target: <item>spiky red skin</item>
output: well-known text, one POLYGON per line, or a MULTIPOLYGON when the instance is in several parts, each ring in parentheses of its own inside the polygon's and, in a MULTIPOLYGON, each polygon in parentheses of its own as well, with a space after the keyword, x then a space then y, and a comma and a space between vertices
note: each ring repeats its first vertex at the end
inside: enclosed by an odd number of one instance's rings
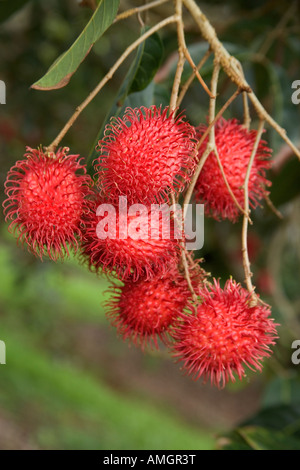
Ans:
MULTIPOLYGON (((229 185, 236 199, 241 207, 244 207, 244 191, 243 187, 250 158, 257 134, 256 130, 248 130, 235 119, 228 120, 220 119, 215 126, 215 141, 221 163, 229 185)), ((205 204, 205 214, 211 216, 217 220, 226 219, 236 222, 242 213, 237 206, 227 188, 215 154, 211 151, 202 169, 194 190, 196 201, 205 204)), ((266 177, 266 170, 270 168, 270 160, 271 150, 267 147, 266 142, 261 139, 259 143, 255 158, 251 169, 248 187, 249 199, 250 207, 255 208, 261 199, 265 197, 268 193, 266 188, 272 184, 266 177)), ((199 149, 198 156, 200 159, 205 150, 208 141, 207 137, 199 149)), ((207 127, 202 125, 197 130, 197 135, 200 140, 207 127)))
POLYGON ((209 380, 219 387, 223 386, 230 380, 235 382, 235 374, 241 380, 245 374, 245 365, 253 370, 262 370, 261 360, 271 354, 270 348, 276 338, 276 325, 270 315, 270 307, 258 304, 254 306, 250 305, 251 298, 248 291, 232 280, 228 280, 222 290, 217 280, 211 289, 201 289, 200 295, 203 302, 195 309, 191 308, 191 314, 183 314, 172 335, 174 340, 172 347, 174 355, 183 365, 183 370, 195 379, 203 377, 205 381, 209 380))
POLYGON ((65 148, 59 149, 56 154, 47 155, 42 150, 27 148, 26 158, 17 162, 9 171, 5 184, 5 191, 7 198, 3 204, 6 221, 11 220, 9 230, 17 235, 22 244, 26 244, 30 251, 41 258, 45 255, 54 261, 69 254, 69 249, 77 250, 79 241, 81 237, 81 227, 83 215, 88 209, 86 198, 90 193, 92 180, 86 173, 86 169, 80 162, 77 155, 67 155, 69 149, 65 148))
POLYGON ((191 295, 186 280, 177 272, 175 275, 173 270, 163 276, 159 274, 153 278, 149 279, 142 278, 135 282, 131 280, 126 282, 121 286, 114 285, 111 289, 112 293, 112 297, 107 303, 107 316, 113 326, 116 327, 118 334, 125 340, 129 340, 130 342, 143 349, 148 348, 159 348, 159 341, 167 343, 168 333, 184 309, 191 295))
POLYGON ((195 162, 193 153, 195 149, 195 129, 183 119, 182 114, 175 118, 172 112, 168 117, 168 108, 162 110, 153 105, 151 108, 127 109, 122 119, 116 119, 107 127, 104 139, 99 141, 98 148, 100 155, 95 164, 96 174, 99 180, 99 187, 111 200, 116 202, 119 196, 126 196, 130 204, 138 202, 148 204, 163 201, 170 192, 180 191, 190 179, 195 162))
MULTIPOLYGON (((91 202, 90 211, 85 221, 85 227, 81 247, 82 261, 88 264, 90 269, 97 272, 101 272, 108 275, 112 274, 120 280, 127 280, 131 278, 135 281, 142 277, 151 278, 158 272, 163 273, 169 270, 172 265, 177 264, 179 251, 179 242, 174 236, 173 228, 171 223, 170 230, 170 237, 167 239, 168 229, 167 224, 161 223, 158 229, 151 232, 150 222, 151 218, 146 217, 145 224, 148 228, 144 238, 135 240, 127 234, 120 236, 119 232, 120 222, 118 207, 116 205, 116 238, 113 239, 109 237, 101 240, 97 235, 97 224, 101 221, 102 217, 96 214, 97 208, 103 200, 97 198, 91 202)), ((128 215, 127 220, 128 227, 135 220, 135 216, 128 215)), ((121 228, 120 232, 123 233, 121 228)))

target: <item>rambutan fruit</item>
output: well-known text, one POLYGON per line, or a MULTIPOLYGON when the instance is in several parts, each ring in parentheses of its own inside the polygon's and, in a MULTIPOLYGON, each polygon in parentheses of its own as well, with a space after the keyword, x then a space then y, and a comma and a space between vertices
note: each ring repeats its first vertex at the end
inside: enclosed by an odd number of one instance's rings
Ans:
POLYGON ((252 370, 262 370, 261 361, 264 357, 268 357, 271 352, 270 348, 276 338, 276 325, 270 315, 270 307, 259 303, 253 307, 249 292, 234 281, 228 279, 223 290, 215 279, 213 286, 209 288, 205 287, 199 291, 201 302, 197 307, 191 306, 190 312, 182 314, 172 333, 173 341, 171 348, 175 358, 183 364, 183 370, 195 379, 202 377, 206 381, 210 378, 212 384, 223 386, 230 380, 235 382, 235 373, 241 380, 245 375, 245 366, 252 370))
POLYGON ((85 166, 81 164, 78 155, 68 155, 69 148, 61 148, 55 153, 45 153, 40 149, 27 148, 26 158, 17 162, 8 173, 5 185, 5 191, 7 198, 3 204, 6 221, 11 220, 9 230, 16 234, 21 244, 25 243, 30 251, 42 259, 44 255, 48 255, 50 259, 55 260, 69 254, 69 247, 76 251, 81 237, 81 227, 83 215, 88 209, 86 196, 90 195, 92 180, 86 173, 85 166))
POLYGON ((128 340, 143 349, 147 347, 154 348, 159 348, 159 340, 165 343, 169 331, 179 316, 183 311, 191 295, 188 285, 184 277, 174 270, 163 275, 159 274, 150 279, 142 278, 135 282, 128 280, 121 286, 114 284, 111 289, 112 293, 111 299, 107 303, 107 316, 113 326, 116 327, 118 333, 124 340, 128 340))
POLYGON ((83 261, 88 263, 90 269, 108 274, 113 274, 120 280, 131 278, 135 281, 140 277, 152 277, 155 273, 167 271, 173 263, 177 264, 179 251, 179 243, 174 231, 174 223, 168 212, 161 211, 154 206, 158 205, 147 206, 139 205, 140 210, 131 212, 114 205, 104 203, 102 199, 96 198, 92 203, 90 212, 86 218, 81 250, 83 261))
POLYGON ((163 110, 155 106, 148 108, 143 107, 135 109, 127 108, 123 118, 114 119, 106 128, 105 136, 98 144, 99 156, 95 163, 96 174, 99 182, 99 187, 111 201, 117 202, 119 196, 126 196, 129 204, 136 203, 150 204, 163 202, 169 193, 182 190, 189 180, 194 167, 195 135, 195 128, 185 121, 183 115, 174 116, 174 112, 168 115, 168 107, 163 110))
MULTIPOLYGON (((257 134, 256 130, 248 130, 235 119, 227 120, 222 118, 215 124, 215 141, 219 156, 228 184, 240 206, 244 208, 244 191, 243 187, 250 158, 257 134)), ((236 222, 241 213, 227 188, 215 154, 211 152, 204 164, 194 190, 196 202, 205 203, 205 212, 217 220, 226 219, 236 222)), ((260 200, 269 194, 266 188, 272 184, 266 178, 266 171, 270 166, 270 160, 271 151, 267 146, 265 141, 261 139, 259 143, 250 174, 248 189, 250 207, 256 208, 260 200)), ((200 159, 204 152, 208 141, 208 136, 199 148, 198 156, 200 159)), ((207 127, 202 125, 197 128, 197 136, 200 140, 207 127)))

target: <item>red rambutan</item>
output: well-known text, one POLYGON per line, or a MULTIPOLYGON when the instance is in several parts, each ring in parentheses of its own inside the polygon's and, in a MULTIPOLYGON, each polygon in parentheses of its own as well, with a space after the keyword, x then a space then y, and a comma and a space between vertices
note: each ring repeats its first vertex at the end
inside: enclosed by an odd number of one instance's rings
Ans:
POLYGON ((90 213, 86 216, 82 247, 82 259, 88 263, 91 270, 101 271, 108 274, 114 274, 121 280, 131 278, 135 281, 140 277, 151 277, 157 272, 165 272, 173 263, 177 264, 179 249, 179 244, 174 232, 174 223, 168 212, 164 212, 151 206, 134 205, 139 207, 141 211, 131 212, 110 204, 106 204, 99 198, 93 201, 90 213))
POLYGON ((235 372, 240 380, 245 374, 245 365, 252 370, 256 369, 261 371, 262 367, 260 361, 271 354, 270 345, 274 344, 276 337, 276 325, 270 315, 270 307, 258 304, 251 307, 251 297, 248 291, 232 280, 228 280, 222 290, 218 281, 214 281, 214 287, 201 289, 199 293, 203 302, 196 307, 192 307, 192 313, 182 315, 172 334, 174 341, 171 347, 177 360, 183 362, 183 369, 196 380, 202 375, 206 381, 210 376, 211 383, 219 386, 224 385, 230 380, 235 381, 235 372))
POLYGON ((136 283, 131 280, 127 281, 121 286, 113 285, 112 290, 112 297, 107 303, 107 316, 124 340, 128 339, 136 345, 143 349, 147 346, 159 348, 158 340, 165 342, 169 331, 172 326, 184 309, 191 295, 185 278, 173 270, 162 276, 159 274, 150 279, 141 278, 136 283))
POLYGON ((99 186, 110 200, 117 202, 119 196, 126 196, 129 203, 149 203, 162 202, 168 193, 181 190, 190 178, 194 164, 193 152, 195 148, 195 129, 183 119, 182 115, 175 117, 172 112, 168 117, 168 108, 163 109, 152 106, 151 108, 127 109, 123 118, 114 119, 106 129, 106 134, 103 140, 99 141, 98 148, 100 155, 95 164, 96 174, 99 178, 99 186))
MULTIPOLYGON (((235 119, 227 120, 222 118, 215 124, 215 141, 221 163, 228 183, 237 201, 244 208, 244 191, 243 186, 246 175, 247 169, 257 134, 256 130, 248 130, 235 119)), ((206 161, 202 169, 195 187, 195 197, 197 201, 205 204, 205 212, 218 220, 227 218, 235 223, 241 213, 233 199, 227 188, 215 154, 211 152, 206 161)), ((271 151, 266 145, 266 141, 260 140, 251 170, 250 175, 248 188, 249 196, 249 203, 252 208, 257 207, 258 201, 265 197, 268 193, 266 187, 272 185, 266 178, 266 171, 270 166, 269 160, 271 151)), ((198 155, 200 159, 204 152, 208 141, 208 136, 199 149, 198 155)), ((197 130, 197 136, 200 139, 207 127, 202 125, 197 130)))
POLYGON ((87 202, 85 198, 90 192, 91 179, 86 173, 85 168, 78 159, 78 155, 67 155, 68 148, 59 149, 56 153, 45 154, 42 150, 27 148, 26 158, 17 162, 8 173, 5 185, 5 192, 8 197, 3 204, 6 220, 11 220, 9 230, 17 234, 19 242, 26 243, 29 250, 41 258, 46 254, 53 260, 63 258, 65 254, 69 254, 68 246, 76 251, 81 234, 81 226, 83 214, 88 208, 87 202))

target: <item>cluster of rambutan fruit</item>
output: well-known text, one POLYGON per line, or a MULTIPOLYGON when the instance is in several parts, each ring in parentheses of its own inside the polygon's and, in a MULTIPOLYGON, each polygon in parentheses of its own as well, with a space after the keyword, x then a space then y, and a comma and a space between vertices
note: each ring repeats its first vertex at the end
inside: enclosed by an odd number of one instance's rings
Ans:
MULTIPOLYGON (((125 196, 128 205, 141 204, 148 208, 156 204, 168 203, 186 190, 207 143, 206 138, 198 150, 196 145, 206 128, 203 124, 196 129, 187 122, 182 114, 177 116, 165 109, 154 107, 127 110, 122 118, 113 119, 107 127, 103 140, 99 141, 97 148, 99 155, 94 164, 94 178, 88 175, 84 164, 77 155, 70 155, 68 147, 52 152, 28 148, 24 159, 16 163, 9 172, 5 185, 7 198, 4 204, 4 212, 19 240, 42 259, 45 255, 54 260, 67 256, 72 249, 90 268, 112 277, 111 298, 107 305, 107 316, 122 337, 143 348, 166 346, 185 371, 195 378, 202 377, 219 386, 244 375, 246 366, 261 370, 261 360, 271 352, 270 348, 276 337, 276 325, 270 317, 270 308, 262 303, 252 304, 250 292, 230 278, 222 289, 217 279, 211 280, 199 263, 193 261, 190 271, 190 286, 181 262, 182 245, 171 230, 171 237, 163 237, 163 223, 159 225, 155 236, 147 230, 147 236, 133 239, 121 230, 119 198, 125 196), (116 237, 98 237, 97 226, 102 217, 97 210, 100 205, 109 203, 115 207, 116 237)), ((215 126, 215 142, 226 178, 237 201, 242 207, 244 196, 243 185, 256 134, 234 120, 221 119, 215 126)), ((205 204, 205 215, 235 222, 241 214, 226 186, 214 154, 206 160, 194 190, 194 201, 205 204)), ((267 194, 266 189, 269 184, 265 174, 269 164, 270 151, 261 139, 251 170, 249 181, 249 201, 252 208, 267 194)), ((135 215, 130 214, 127 223, 134 223, 135 215)), ((144 226, 150 228, 147 213, 144 226)), ((142 212, 137 214, 140 223, 142 212)))

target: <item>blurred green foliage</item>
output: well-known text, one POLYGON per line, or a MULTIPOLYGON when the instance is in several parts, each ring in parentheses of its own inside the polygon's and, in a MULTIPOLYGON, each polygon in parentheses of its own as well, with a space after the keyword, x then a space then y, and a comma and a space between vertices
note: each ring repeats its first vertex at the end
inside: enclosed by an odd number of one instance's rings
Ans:
MULTIPOLYGON (((102 304, 107 298, 106 292, 108 281, 96 279, 73 259, 63 265, 55 266, 51 263, 39 263, 25 270, 21 259, 16 259, 14 242, 9 238, 0 248, 0 273, 3 280, 0 296, 1 320, 1 338, 5 338, 7 353, 7 364, 0 369, 0 415, 10 416, 22 425, 27 436, 24 443, 30 448, 61 449, 173 449, 213 448, 214 440, 205 431, 185 423, 177 413, 155 405, 149 400, 133 395, 125 395, 110 387, 102 376, 103 371, 94 369, 95 364, 87 368, 78 355, 74 342, 82 340, 72 337, 82 325, 89 325, 96 333, 96 341, 101 341, 101 330, 107 330, 102 304)), ((0 446, 10 446, 9 442, 2 439, 0 446)), ((87 345, 83 343, 79 345, 83 350, 87 345)))
MULTIPOLYGON (((265 362, 262 374, 250 374, 244 382, 231 385, 225 390, 215 392, 210 386, 192 382, 181 374, 164 355, 142 354, 116 338, 104 315, 107 281, 92 274, 72 259, 63 264, 42 263, 16 245, 3 220, 0 236, 0 339, 5 341, 7 349, 7 365, 0 365, 0 448, 83 449, 208 449, 215 448, 248 449, 299 448, 299 366, 291 364, 291 342, 300 338, 300 304, 299 163, 274 131, 267 127, 265 138, 273 150, 274 165, 269 174, 273 182, 270 198, 285 217, 280 221, 268 207, 259 209, 253 215, 254 223, 249 232, 249 247, 255 283, 263 299, 272 305, 274 318, 281 324, 273 358, 265 362)), ((91 18, 92 10, 81 6, 74 0, 34 0, 26 2, 1 0, 0 5, 0 78, 7 84, 7 104, 0 109, 1 198, 7 170, 24 154, 25 146, 49 145, 77 107, 105 74, 128 45, 140 36, 141 26, 136 16, 111 26, 95 45, 65 88, 46 92, 34 90, 30 86, 41 78, 57 58, 73 44, 91 18)), ((199 2, 227 49, 242 62, 247 79, 267 110, 299 145, 299 107, 291 102, 291 83, 300 77, 300 52, 299 5, 275 1, 199 2)), ((168 28, 152 38, 127 60, 74 124, 62 143, 84 157, 91 155, 109 115, 123 112, 124 107, 168 103, 176 65, 173 54, 177 43, 174 28, 168 28)), ((207 270, 224 280, 230 275, 243 282, 240 252, 240 224, 219 223, 205 219, 205 246, 198 255, 205 258, 207 270)), ((208 97, 196 81, 181 104, 193 125, 206 121, 208 97)), ((185 22, 190 52, 196 64, 208 48, 188 15, 185 22)), ((221 74, 217 107, 221 107, 235 89, 225 75, 221 74)), ((165 4, 142 17, 149 27, 170 13, 171 4, 165 4)), ((243 118, 242 99, 238 98, 225 113, 225 117, 243 118)), ((213 70, 211 58, 200 71, 207 83, 213 70)), ((121 0, 121 10, 137 5, 136 1, 121 0)), ((191 68, 185 65, 184 80, 191 74, 191 68)))

